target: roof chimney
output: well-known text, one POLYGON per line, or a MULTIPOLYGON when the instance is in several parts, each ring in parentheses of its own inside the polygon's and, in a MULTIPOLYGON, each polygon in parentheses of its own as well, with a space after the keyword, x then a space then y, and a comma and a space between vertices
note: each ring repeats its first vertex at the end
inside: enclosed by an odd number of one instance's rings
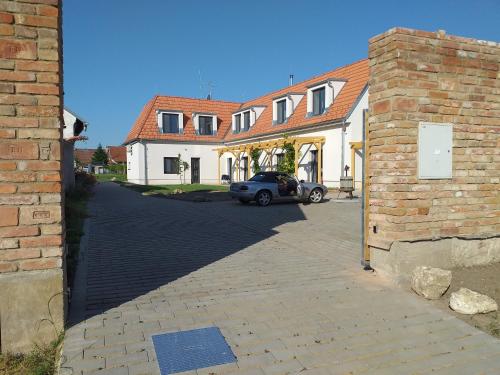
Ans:
POLYGON ((213 99, 211 97, 211 93, 208 94, 206 99, 209 100, 213 99))
POLYGON ((293 84, 294 76, 295 75, 291 74, 289 76, 289 86, 292 86, 293 84))

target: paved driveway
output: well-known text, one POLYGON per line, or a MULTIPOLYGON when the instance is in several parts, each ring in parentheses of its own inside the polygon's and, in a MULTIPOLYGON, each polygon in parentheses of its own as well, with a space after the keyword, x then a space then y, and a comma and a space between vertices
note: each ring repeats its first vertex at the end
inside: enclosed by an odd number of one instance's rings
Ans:
POLYGON ((63 374, 159 374, 151 334, 212 326, 220 328, 238 359, 237 363, 188 372, 194 374, 414 374, 498 374, 500 370, 500 342, 408 293, 393 287, 375 274, 362 271, 359 262, 359 204, 328 202, 320 205, 278 204, 265 208, 239 205, 233 202, 193 203, 145 196, 111 183, 98 185, 92 202, 88 246, 79 272, 71 314, 72 327, 67 330, 62 368, 63 374))

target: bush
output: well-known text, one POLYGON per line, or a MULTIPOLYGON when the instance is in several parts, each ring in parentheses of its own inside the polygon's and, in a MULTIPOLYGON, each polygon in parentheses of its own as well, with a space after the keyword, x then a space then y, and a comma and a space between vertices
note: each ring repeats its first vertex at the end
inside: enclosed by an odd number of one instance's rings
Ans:
POLYGON ((110 174, 125 174, 126 172, 126 166, 123 164, 111 164, 113 165, 108 165, 107 168, 110 174))

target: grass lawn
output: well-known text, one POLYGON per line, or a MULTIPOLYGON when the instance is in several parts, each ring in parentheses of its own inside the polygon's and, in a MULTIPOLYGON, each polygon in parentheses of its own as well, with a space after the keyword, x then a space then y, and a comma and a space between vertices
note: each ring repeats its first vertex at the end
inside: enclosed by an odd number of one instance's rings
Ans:
POLYGON ((196 184, 186 184, 164 185, 139 185, 127 183, 122 183, 123 186, 127 187, 142 193, 146 192, 149 193, 158 193, 168 195, 176 192, 178 193, 182 191, 184 193, 197 192, 201 192, 216 191, 223 192, 228 191, 229 187, 228 185, 218 185, 196 184))
POLYGON ((27 354, 12 354, 8 353, 0 354, 0 374, 5 375, 52 375, 56 373, 56 359, 63 336, 61 335, 57 340, 45 346, 35 346, 31 352, 27 354))
POLYGON ((96 174, 95 176, 97 180, 97 181, 102 182, 110 181, 114 178, 117 181, 126 181, 126 175, 124 174, 114 174, 110 173, 108 174, 96 174))

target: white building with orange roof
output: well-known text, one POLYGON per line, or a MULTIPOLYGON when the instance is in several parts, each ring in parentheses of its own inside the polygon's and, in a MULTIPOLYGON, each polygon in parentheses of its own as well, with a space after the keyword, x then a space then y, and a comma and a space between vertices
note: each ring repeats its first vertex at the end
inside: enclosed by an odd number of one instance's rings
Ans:
MULTIPOLYGON (((260 170, 274 170, 279 169, 285 152, 284 143, 292 144, 295 154, 295 173, 299 179, 320 182, 330 187, 338 187, 346 165, 353 169, 351 158, 351 144, 362 140, 363 134, 364 110, 368 109, 368 60, 362 60, 243 103, 169 96, 156 96, 146 105, 126 138, 128 181, 139 184, 175 184, 180 182, 177 166, 178 157, 189 165, 184 182, 211 184, 217 184, 227 180, 240 181, 251 177, 257 164, 260 170)), ((358 187, 361 183, 361 154, 355 154, 356 168, 354 178, 358 187)))

